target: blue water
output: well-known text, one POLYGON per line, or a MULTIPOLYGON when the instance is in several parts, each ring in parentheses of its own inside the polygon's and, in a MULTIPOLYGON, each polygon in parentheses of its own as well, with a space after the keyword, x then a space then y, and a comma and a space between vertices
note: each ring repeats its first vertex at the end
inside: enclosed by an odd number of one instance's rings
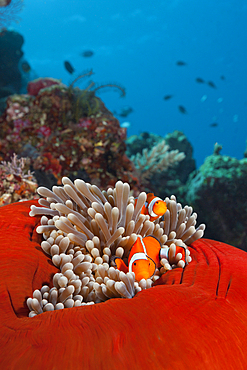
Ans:
POLYGON ((121 118, 120 122, 128 121, 131 125, 128 129, 128 136, 146 131, 164 135, 177 129, 184 132, 192 144, 197 165, 203 163, 204 158, 212 153, 215 141, 223 145, 222 153, 242 159, 246 144, 247 132, 247 98, 246 94, 247 78, 246 66, 247 58, 247 2, 243 0, 172 0, 166 1, 134 0, 24 0, 25 7, 20 14, 21 20, 19 24, 12 23, 12 28, 24 35, 25 41, 23 49, 35 75, 52 77, 61 79, 65 84, 69 84, 73 79, 65 69, 63 64, 64 60, 69 60, 77 73, 93 68, 94 73, 93 80, 98 83, 117 82, 125 87, 127 93, 125 98, 120 98, 118 92, 106 92, 99 95, 109 109, 119 111, 125 106, 130 106, 135 110, 126 118, 121 118), (214 89, 206 84, 199 84, 194 81, 197 77, 213 81, 218 88, 214 89), (80 55, 84 50, 92 50, 95 54, 89 58, 85 58, 80 55), (178 105, 184 106, 188 114, 181 114, 178 110, 178 105), (178 59, 186 62, 186 66, 176 66, 178 59), (172 99, 164 101, 163 97, 169 94, 175 95, 172 99), (214 122, 218 123, 217 128, 209 125, 214 122), (201 102, 202 96, 206 96, 206 100, 201 102), (222 74, 226 79, 221 79, 222 74))

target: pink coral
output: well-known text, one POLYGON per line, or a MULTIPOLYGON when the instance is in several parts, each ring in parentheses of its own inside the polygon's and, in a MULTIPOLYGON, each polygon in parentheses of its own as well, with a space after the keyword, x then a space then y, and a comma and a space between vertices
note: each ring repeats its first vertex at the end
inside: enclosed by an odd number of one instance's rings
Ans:
POLYGON ((37 131, 38 135, 39 133, 41 134, 45 137, 49 137, 51 133, 51 129, 49 127, 45 126, 41 126, 37 131))

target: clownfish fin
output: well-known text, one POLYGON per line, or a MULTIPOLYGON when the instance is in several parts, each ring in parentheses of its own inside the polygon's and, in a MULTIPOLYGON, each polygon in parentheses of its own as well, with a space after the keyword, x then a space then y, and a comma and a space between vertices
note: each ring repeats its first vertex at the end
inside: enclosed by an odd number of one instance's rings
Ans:
POLYGON ((143 238, 143 241, 145 245, 147 250, 151 248, 159 249, 161 248, 161 244, 159 240, 154 236, 152 235, 148 235, 143 238))
POLYGON ((118 257, 114 257, 113 260, 114 264, 116 265, 115 267, 119 270, 124 272, 125 273, 129 272, 128 271, 128 268, 122 259, 118 257))
POLYGON ((146 200, 149 204, 150 202, 154 197, 155 199, 154 193, 148 193, 147 196, 147 200, 146 200))

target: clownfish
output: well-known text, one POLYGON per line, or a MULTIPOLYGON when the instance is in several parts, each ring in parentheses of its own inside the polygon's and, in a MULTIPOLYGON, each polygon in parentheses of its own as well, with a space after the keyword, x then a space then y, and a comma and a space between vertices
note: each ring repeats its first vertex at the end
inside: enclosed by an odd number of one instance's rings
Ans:
MULTIPOLYGON (((162 248, 160 242, 153 236, 147 236, 142 238, 139 234, 136 241, 132 247, 128 259, 128 267, 121 258, 117 257, 114 260, 117 269, 126 273, 129 272, 134 272, 136 281, 139 281, 144 278, 145 279, 151 278, 154 274, 156 269, 161 267, 160 259, 164 258, 168 259, 168 255, 170 247, 162 248)), ((175 255, 181 252, 182 256, 182 260, 186 263, 186 249, 180 246, 176 246, 176 250, 175 255)))
MULTIPOLYGON (((150 217, 150 221, 153 221, 164 215, 164 214, 167 210, 167 206, 165 200, 164 202, 161 198, 154 196, 154 194, 153 193, 149 193, 148 192, 146 201, 142 208, 141 213, 142 214, 151 216, 150 217)), ((135 204, 136 206, 137 199, 135 200, 135 204)))
POLYGON ((158 240, 153 237, 149 237, 143 238, 139 235, 136 241, 131 248, 130 253, 128 259, 128 268, 122 259, 118 258, 115 259, 115 263, 117 268, 121 271, 126 272, 124 273, 131 272, 135 272, 135 279, 139 282, 142 278, 147 279, 153 276, 155 272, 156 268, 156 264, 152 258, 148 254, 146 249, 151 240, 147 238, 152 238, 155 243, 157 243, 157 248, 160 248, 160 244, 158 240))

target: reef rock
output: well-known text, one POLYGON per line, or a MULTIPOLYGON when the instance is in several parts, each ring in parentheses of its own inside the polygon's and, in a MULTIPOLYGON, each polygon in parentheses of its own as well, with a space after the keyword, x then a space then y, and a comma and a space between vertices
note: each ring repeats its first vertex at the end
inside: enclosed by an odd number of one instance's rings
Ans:
POLYGON ((206 236, 217 240, 226 242, 242 249, 247 250, 247 220, 246 216, 247 200, 246 190, 247 176, 247 157, 240 160, 219 154, 219 149, 214 154, 206 158, 204 164, 196 171, 192 173, 186 185, 187 190, 185 200, 192 205, 195 210, 199 214, 198 221, 203 214, 203 220, 207 226, 206 236))
POLYGON ((20 60, 23 55, 22 46, 24 42, 24 37, 17 32, 13 31, 4 30, 0 32, 0 111, 3 110, 4 104, 5 106, 6 97, 10 95, 15 93, 19 93, 22 85, 22 78, 21 73, 18 66, 20 60))
POLYGON ((119 122, 105 106, 101 100, 95 96, 94 91, 84 90, 72 86, 67 87, 58 80, 45 78, 36 80, 30 83, 28 89, 29 95, 13 95, 7 98, 7 107, 0 120, 0 159, 7 160, 15 153, 21 156, 27 156, 31 158, 31 169, 37 171, 36 176, 44 182, 38 184, 49 186, 60 182, 61 178, 67 175, 73 178, 81 175, 86 181, 90 180, 99 186, 104 187, 109 184, 113 184, 119 179, 130 182, 132 187, 138 184, 138 178, 133 175, 133 165, 125 154, 126 147, 125 143, 126 129, 120 127, 119 122))

